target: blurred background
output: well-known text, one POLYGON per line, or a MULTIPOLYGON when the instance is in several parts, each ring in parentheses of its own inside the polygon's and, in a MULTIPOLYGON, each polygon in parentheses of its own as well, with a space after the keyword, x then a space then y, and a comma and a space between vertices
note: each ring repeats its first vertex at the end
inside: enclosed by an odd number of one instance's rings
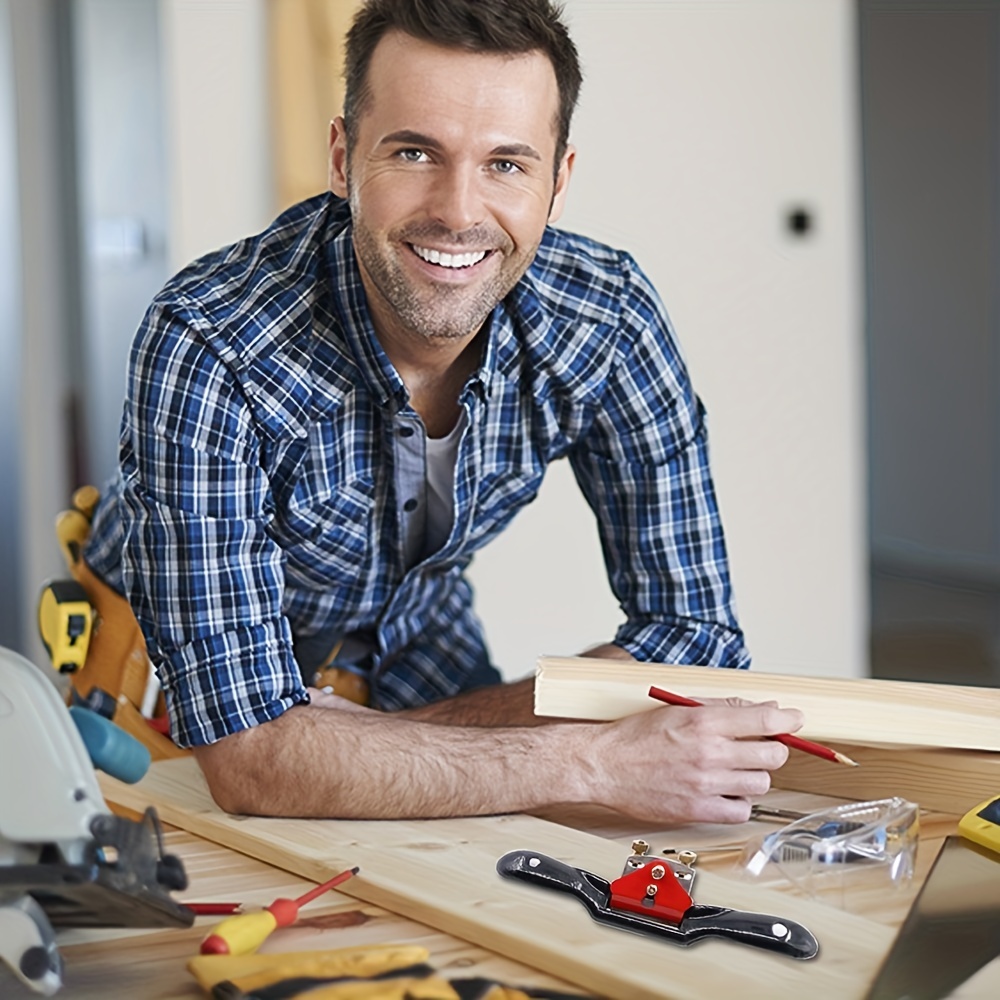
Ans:
MULTIPOLYGON (((698 390, 709 410, 713 462, 742 619, 757 669, 835 676, 873 676, 981 684, 1000 684, 1000 281, 1000 0, 569 0, 565 10, 583 59, 586 80, 572 136, 579 153, 563 226, 630 250, 655 282, 677 327, 698 390)), ((105 481, 114 466, 128 346, 148 300, 172 273, 195 257, 264 227, 283 207, 325 188, 327 125, 341 107, 341 41, 356 0, 0 0, 0 479, 0 643, 45 663, 34 620, 37 595, 45 579, 64 574, 51 525, 76 485, 105 481)), ((540 498, 472 568, 495 660, 509 678, 526 674, 539 654, 570 654, 611 637, 620 616, 606 584, 592 517, 563 462, 551 470, 540 498)))

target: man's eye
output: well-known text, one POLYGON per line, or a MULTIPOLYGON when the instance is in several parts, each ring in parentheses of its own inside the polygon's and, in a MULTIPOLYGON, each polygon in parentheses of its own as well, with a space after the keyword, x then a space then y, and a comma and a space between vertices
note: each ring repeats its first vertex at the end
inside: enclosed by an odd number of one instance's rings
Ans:
POLYGON ((506 160, 500 160, 494 162, 493 166, 496 171, 503 174, 513 174, 520 171, 520 167, 512 161, 506 160))
POLYGON ((418 163, 426 160, 426 155, 423 150, 411 148, 400 150, 397 155, 406 162, 413 163, 418 163))

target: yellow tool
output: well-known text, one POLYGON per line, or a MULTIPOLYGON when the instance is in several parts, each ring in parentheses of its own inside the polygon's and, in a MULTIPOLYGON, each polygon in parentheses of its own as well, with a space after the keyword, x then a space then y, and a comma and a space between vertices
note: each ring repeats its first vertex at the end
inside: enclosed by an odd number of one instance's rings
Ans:
MULTIPOLYGON (((145 744, 154 760, 188 754, 149 724, 142 710, 153 671, 140 627, 127 601, 91 571, 82 556, 99 493, 93 486, 84 486, 74 492, 71 507, 56 518, 56 536, 73 580, 48 582, 42 592, 39 604, 39 627, 54 667, 70 676, 70 701, 74 694, 88 705, 96 699, 110 706, 111 720, 145 744), (73 639, 73 632, 79 628, 78 616, 84 617, 84 630, 73 639)), ((150 711, 151 719, 165 724, 165 704, 161 693, 150 711)))
POLYGON ((244 993, 274 982, 297 977, 308 977, 312 979, 341 977, 366 978, 428 962, 429 953, 425 947, 387 944, 373 946, 277 954, 232 956, 218 955, 200 955, 189 960, 187 967, 208 994, 219 982, 230 981, 236 983, 244 993))
POLYGON ((430 953, 422 946, 385 944, 356 948, 240 956, 203 955, 190 960, 187 967, 209 996, 245 1000, 266 995, 276 1000, 396 1000, 529 1000, 534 997, 544 997, 550 1000, 587 1000, 577 995, 508 987, 484 978, 447 980, 428 963, 430 953))
POLYGON ((289 926, 296 920, 300 907, 346 881, 358 872, 358 866, 342 872, 295 899, 279 898, 260 911, 232 916, 222 921, 202 942, 201 949, 202 954, 240 955, 254 952, 276 928, 289 926))
POLYGON ((959 833, 964 837, 990 850, 1000 853, 1000 796, 996 796, 978 805, 963 816, 958 825, 959 833))
POLYGON ((42 592, 38 609, 38 621, 40 636, 54 667, 62 674, 71 674, 81 669, 86 662, 92 630, 93 611, 85 590, 74 580, 48 581, 42 592))

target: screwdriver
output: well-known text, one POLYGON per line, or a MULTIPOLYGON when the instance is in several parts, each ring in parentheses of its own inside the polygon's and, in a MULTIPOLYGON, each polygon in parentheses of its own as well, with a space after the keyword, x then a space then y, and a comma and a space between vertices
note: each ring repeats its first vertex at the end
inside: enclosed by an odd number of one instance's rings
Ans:
POLYGON ((289 926, 296 920, 300 907, 347 880, 359 871, 359 866, 344 871, 295 899, 279 898, 259 912, 235 915, 219 923, 200 945, 200 954, 239 955, 255 952, 266 939, 276 928, 289 926))

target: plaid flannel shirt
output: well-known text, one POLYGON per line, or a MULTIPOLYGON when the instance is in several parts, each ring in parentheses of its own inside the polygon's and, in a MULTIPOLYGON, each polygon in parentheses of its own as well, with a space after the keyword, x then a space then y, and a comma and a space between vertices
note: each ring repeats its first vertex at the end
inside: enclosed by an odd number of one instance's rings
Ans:
POLYGON ((733 608, 723 536, 708 465, 704 412, 691 387, 670 323, 651 285, 628 254, 549 228, 531 267, 492 315, 480 366, 460 393, 465 422, 456 462, 452 532, 441 548, 408 568, 403 555, 398 441, 420 425, 405 388, 375 337, 351 241, 351 220, 346 202, 325 194, 291 208, 262 233, 197 261, 174 278, 154 300, 132 345, 118 474, 98 509, 86 555, 89 565, 130 598, 166 693, 174 736, 181 745, 201 745, 276 717, 307 698, 293 643, 321 633, 367 636, 373 705, 392 710, 454 695, 493 670, 465 571, 471 557, 536 496, 548 463, 566 457, 597 520, 610 584, 625 617, 613 641, 642 660, 740 667, 750 664, 733 608))

